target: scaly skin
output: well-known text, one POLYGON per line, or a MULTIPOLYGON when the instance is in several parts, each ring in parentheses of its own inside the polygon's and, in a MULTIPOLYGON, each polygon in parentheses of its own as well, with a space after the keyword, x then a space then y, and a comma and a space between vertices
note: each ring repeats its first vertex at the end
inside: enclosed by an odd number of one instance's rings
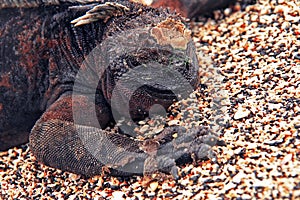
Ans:
MULTIPOLYGON (((154 139, 143 141, 138 141, 118 132, 109 132, 104 129, 115 124, 111 111, 112 101, 117 102, 118 112, 126 115, 127 110, 122 110, 124 103, 129 102, 129 110, 130 116, 135 122, 148 116, 149 109, 155 104, 160 104, 167 109, 177 98, 172 92, 163 87, 155 85, 150 86, 146 85, 135 91, 125 84, 119 88, 119 93, 124 93, 126 97, 118 95, 113 99, 112 94, 117 83, 129 71, 141 65, 146 65, 154 61, 162 66, 170 65, 185 78, 194 89, 198 83, 198 67, 188 33, 183 25, 179 16, 167 12, 123 1, 115 1, 129 10, 110 10, 111 4, 104 4, 104 17, 98 20, 76 25, 69 23, 82 15, 93 6, 78 7, 79 3, 59 3, 59 6, 47 5, 36 7, 17 5, 18 9, 3 4, 0 15, 0 145, 2 150, 27 142, 30 133, 30 148, 37 159, 47 165, 87 176, 92 176, 108 170, 113 175, 127 175, 149 173, 157 170, 171 173, 177 178, 176 161, 184 162, 192 158, 199 159, 205 156, 213 157, 210 147, 214 145, 216 137, 204 128, 195 128, 189 131, 179 127, 168 127, 154 139), (89 73, 89 68, 81 64, 97 46, 107 40, 116 41, 117 49, 109 48, 113 53, 120 55, 112 60, 108 59, 106 69, 89 73), (131 45, 130 39, 139 34, 147 36, 145 40, 135 39, 131 41, 133 45, 140 42, 141 51, 126 52, 122 54, 122 50, 131 45), (123 47, 118 39, 119 32, 125 32, 129 39, 125 40, 123 47), (182 33, 178 40, 167 38, 172 29, 176 29, 175 34, 182 33), (75 93, 74 86, 76 79, 80 79, 75 93), (79 78, 75 76, 81 73, 89 75, 79 78), (166 29, 168 34, 162 35, 166 29), (96 87, 92 87, 96 79, 96 87), (144 48, 149 45, 154 48, 144 48), (177 140, 179 145, 173 145, 177 140), (175 132, 179 135, 174 138, 175 132)), ((172 85, 173 88, 179 88, 182 83, 172 85)), ((150 78, 142 75, 141 80, 150 78)), ((170 84, 167 77, 165 85, 170 84)), ((157 68, 157 72, 166 69, 157 68)), ((95 63, 102 61, 96 58, 95 63)))

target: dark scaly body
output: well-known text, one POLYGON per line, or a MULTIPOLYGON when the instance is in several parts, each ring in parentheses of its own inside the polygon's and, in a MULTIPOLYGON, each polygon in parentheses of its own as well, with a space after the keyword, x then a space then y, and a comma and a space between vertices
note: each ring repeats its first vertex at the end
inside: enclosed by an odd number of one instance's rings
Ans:
MULTIPOLYGON (((180 17, 162 10, 158 10, 123 1, 112 1, 120 3, 131 9, 128 13, 118 16, 112 16, 102 20, 76 27, 69 22, 85 14, 86 9, 71 8, 79 3, 63 3, 53 6, 46 5, 37 7, 3 8, 0 14, 0 140, 1 151, 2 150, 28 141, 28 133, 31 131, 30 144, 31 149, 38 160, 48 165, 88 176, 100 174, 103 168, 109 168, 111 173, 115 175, 126 175, 135 174, 127 171, 134 167, 137 175, 153 169, 152 163, 162 164, 156 168, 163 169, 168 172, 175 167, 174 158, 170 159, 164 155, 156 155, 148 156, 153 149, 158 150, 157 144, 165 144, 175 132, 179 132, 180 127, 167 129, 162 133, 159 141, 149 141, 147 145, 118 133, 110 133, 101 129, 114 124, 110 108, 111 91, 118 79, 118 72, 123 70, 124 66, 116 64, 105 72, 105 77, 101 77, 95 100, 83 95, 72 96, 74 81, 83 61, 90 52, 105 39, 119 30, 125 31, 140 27, 153 27, 168 18, 180 22, 180 17), (95 107, 99 124, 93 123, 94 119, 90 119, 91 116, 84 114, 78 118, 84 119, 82 124, 74 124, 73 113, 84 111, 88 113, 92 112, 95 107), (95 158, 86 147, 77 131, 84 133, 91 142, 92 148, 100 158, 108 162, 104 163, 95 158), (113 150, 106 142, 110 141, 115 145, 113 150), (150 149, 150 153, 145 149, 150 149)), ((131 100, 130 109, 131 117, 136 120, 145 118, 150 107, 155 103, 161 104, 166 108, 174 101, 174 95, 167 93, 153 97, 142 94, 154 94, 143 88, 136 94, 139 98, 131 100), (154 102, 153 98, 159 100, 154 102)), ((189 136, 178 139, 188 141, 184 148, 189 147, 193 138, 198 138, 193 143, 197 147, 189 150, 188 154, 196 153, 201 154, 200 144, 204 143, 210 146, 211 142, 203 142, 203 131, 192 130, 189 136)), ((163 64, 160 52, 150 52, 139 55, 135 58, 127 57, 119 59, 128 63, 145 63, 154 60, 163 64)), ((198 67, 191 64, 181 63, 180 72, 189 82, 195 88, 198 81, 198 67)), ((169 154, 175 154, 183 150, 179 148, 169 146, 169 154)), ((89 89, 83 84, 82 93, 89 89)), ((169 58, 171 54, 167 52, 163 57, 169 58)), ((133 64, 129 68, 135 68, 133 64)), ((108 1, 99 1, 103 3, 108 1)))
POLYGON ((69 21, 84 13, 68 12, 68 5, 64 5, 36 8, 14 8, 2 9, 0 15, 0 75, 0 131, 1 135, 0 146, 2 150, 14 145, 28 141, 28 134, 37 120, 50 105, 64 93, 72 90, 72 83, 74 82, 75 76, 85 55, 101 41, 102 29, 104 25, 100 22, 86 27, 79 27, 75 29, 71 25, 69 21), (79 45, 84 48, 81 50, 79 45), (78 32, 78 38, 75 37, 78 32), (85 39, 80 41, 81 37, 85 39))

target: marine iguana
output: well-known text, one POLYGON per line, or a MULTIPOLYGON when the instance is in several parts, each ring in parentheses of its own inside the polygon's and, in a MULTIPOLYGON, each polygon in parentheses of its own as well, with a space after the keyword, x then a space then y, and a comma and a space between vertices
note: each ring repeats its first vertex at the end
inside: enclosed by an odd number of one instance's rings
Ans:
POLYGON ((117 104, 116 113, 127 116, 135 122, 148 116, 149 111, 154 104, 161 104, 166 110, 173 102, 179 100, 173 90, 182 88, 182 77, 193 88, 197 87, 199 80, 197 59, 190 35, 180 16, 163 9, 156 9, 122 0, 85 0, 50 0, 45 3, 43 0, 34 0, 12 1, 6 0, 0 4, 0 149, 2 150, 27 142, 29 137, 30 148, 38 161, 53 167, 87 176, 92 176, 108 170, 112 175, 121 176, 150 173, 154 171, 170 172, 174 177, 178 177, 176 165, 192 158, 196 160, 206 156, 214 157, 211 147, 216 143, 217 137, 204 127, 196 127, 190 130, 177 126, 167 128, 152 139, 138 141, 132 134, 125 131, 108 131, 104 128, 115 126, 113 103, 117 104), (146 70, 139 71, 140 77, 129 77, 127 82, 126 75, 137 68, 146 70), (135 83, 135 81, 142 85, 134 90, 129 83, 135 83), (149 76, 149 68, 154 70, 157 76, 149 76), (118 85, 119 91, 113 96, 118 85), (170 82, 169 75, 175 81, 170 82), (173 77, 169 72, 177 74, 173 77), (122 79, 124 84, 118 84, 122 79))

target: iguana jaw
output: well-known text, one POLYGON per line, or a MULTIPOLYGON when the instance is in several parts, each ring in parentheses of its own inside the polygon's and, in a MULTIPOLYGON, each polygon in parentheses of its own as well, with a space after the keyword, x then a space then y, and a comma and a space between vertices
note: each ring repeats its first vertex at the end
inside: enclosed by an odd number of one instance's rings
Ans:
POLYGON ((102 45, 104 51, 107 50, 108 58, 105 64, 107 69, 102 80, 107 80, 102 83, 102 90, 107 101, 116 104, 116 110, 123 115, 128 114, 128 108, 124 106, 131 102, 129 110, 133 119, 143 119, 153 104, 159 104, 166 108, 179 99, 178 97, 185 96, 179 94, 191 92, 196 86, 198 82, 198 62, 191 37, 191 33, 178 18, 173 19, 168 17, 158 22, 154 22, 142 28, 128 29, 124 31, 115 31, 115 28, 105 35, 102 45), (188 86, 184 88, 184 81, 188 86), (186 90, 187 87, 192 90, 186 90))

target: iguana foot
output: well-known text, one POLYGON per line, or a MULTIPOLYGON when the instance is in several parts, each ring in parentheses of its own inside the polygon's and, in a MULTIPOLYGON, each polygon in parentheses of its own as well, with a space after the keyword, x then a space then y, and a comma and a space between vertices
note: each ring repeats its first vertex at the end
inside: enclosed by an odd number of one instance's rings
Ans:
MULTIPOLYGON (((157 171, 161 171, 169 173, 176 179, 180 178, 179 177, 177 165, 184 164, 190 160, 194 162, 201 159, 205 158, 209 158, 215 162, 217 158, 216 155, 212 149, 213 146, 217 144, 219 138, 206 127, 195 127, 187 131, 184 127, 176 126, 172 127, 168 127, 160 134, 154 140, 159 144, 157 149, 155 150, 155 154, 148 157, 145 161, 144 170, 144 174, 148 174, 157 171)), ((144 149, 150 149, 148 148, 144 146, 144 149)))

